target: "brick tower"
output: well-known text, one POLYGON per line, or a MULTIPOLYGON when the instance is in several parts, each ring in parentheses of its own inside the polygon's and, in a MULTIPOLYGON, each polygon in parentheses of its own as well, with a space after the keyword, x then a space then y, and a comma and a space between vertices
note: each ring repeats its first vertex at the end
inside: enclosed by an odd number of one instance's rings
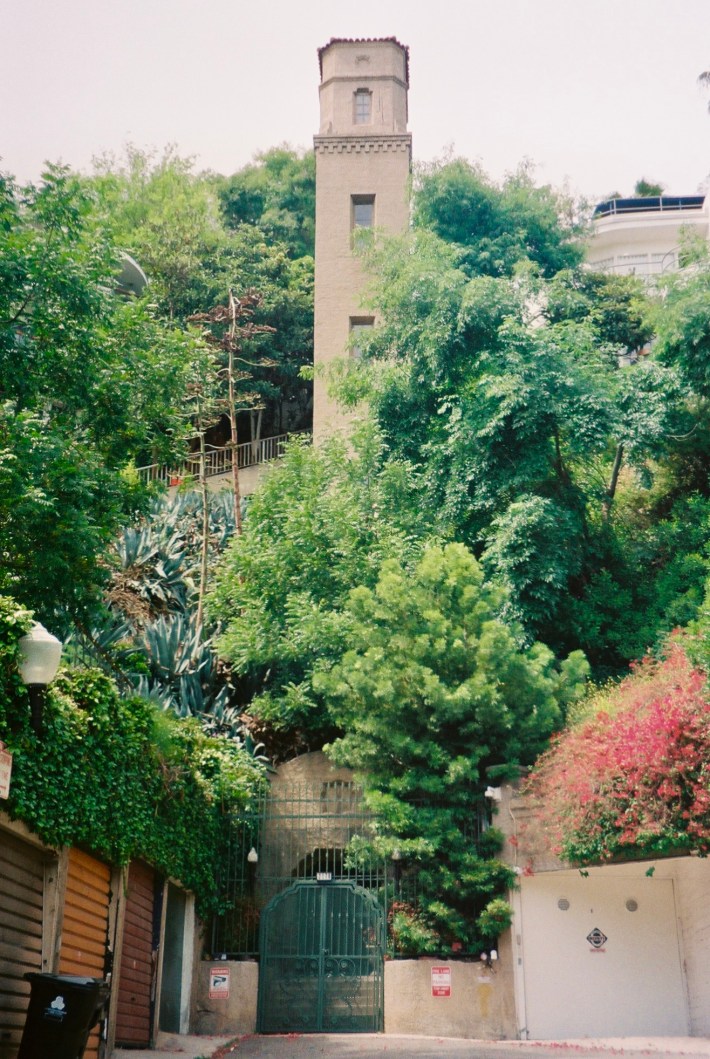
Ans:
POLYGON ((333 39, 319 51, 320 73, 320 133, 314 137, 316 164, 316 217, 314 356, 316 375, 314 391, 314 437, 316 441, 346 426, 344 415, 328 395, 326 382, 319 374, 319 369, 333 359, 356 354, 356 331, 373 325, 376 319, 361 304, 364 281, 362 265, 353 249, 359 229, 372 227, 393 233, 406 231, 409 221, 408 187, 411 162, 411 137, 407 129, 408 49, 393 38, 352 40, 333 39))

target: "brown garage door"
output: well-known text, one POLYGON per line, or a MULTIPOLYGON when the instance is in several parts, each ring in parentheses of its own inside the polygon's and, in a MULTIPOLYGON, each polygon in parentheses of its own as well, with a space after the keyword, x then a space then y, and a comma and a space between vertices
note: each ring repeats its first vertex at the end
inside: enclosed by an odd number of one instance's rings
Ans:
POLYGON ((148 1047, 151 1042, 154 994, 154 923, 157 915, 156 900, 156 878, 154 870, 141 862, 134 862, 130 865, 125 908, 116 1015, 116 1044, 148 1047))
MULTIPOLYGON (((59 966, 58 973, 101 978, 105 976, 110 897, 110 880, 111 872, 110 867, 80 850, 71 849, 69 855, 59 966)), ((99 1027, 92 1032, 84 1054, 85 1059, 96 1059, 99 1054, 99 1027)))
POLYGON ((42 970, 42 940, 46 857, 42 852, 4 831, 0 831, 0 1059, 14 1059, 18 1051, 29 998, 29 983, 23 980, 25 972, 42 970))

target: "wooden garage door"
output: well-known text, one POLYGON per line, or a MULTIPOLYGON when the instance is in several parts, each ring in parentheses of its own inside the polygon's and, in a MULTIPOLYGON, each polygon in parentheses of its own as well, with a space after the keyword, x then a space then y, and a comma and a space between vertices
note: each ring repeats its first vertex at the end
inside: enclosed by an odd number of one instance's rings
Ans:
POLYGON ((154 991, 154 924, 156 917, 156 878, 153 869, 139 862, 133 862, 130 866, 125 907, 116 1017, 116 1044, 149 1047, 151 1040, 154 991))
POLYGON ((45 856, 38 850, 5 832, 0 831, 0 1059, 14 1059, 18 1051, 31 987, 23 978, 27 971, 42 971, 42 941, 45 876, 45 856))
MULTIPOLYGON (((109 866, 78 850, 71 849, 69 856, 59 964, 58 973, 105 978, 110 896, 110 880, 111 872, 109 866)), ((97 1059, 99 1052, 99 1027, 91 1033, 84 1055, 86 1059, 97 1059)))

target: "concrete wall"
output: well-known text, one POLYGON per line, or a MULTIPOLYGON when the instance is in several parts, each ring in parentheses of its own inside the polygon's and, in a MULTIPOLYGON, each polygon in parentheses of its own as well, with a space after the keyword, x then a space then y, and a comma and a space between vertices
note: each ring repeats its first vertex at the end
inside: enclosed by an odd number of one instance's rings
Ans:
POLYGON ((258 982, 258 963, 254 961, 202 961, 197 966, 197 984, 193 1002, 192 1030, 199 1035, 233 1035, 253 1033, 256 1029, 258 982), (212 967, 224 967, 230 969, 229 999, 209 999, 210 971, 212 967))
POLYGON ((512 968, 510 944, 502 939, 498 962, 488 969, 483 963, 424 958, 415 960, 389 961, 385 962, 384 992, 385 1034, 419 1034, 427 1036, 449 1036, 483 1039, 508 1039, 517 1037, 512 980, 512 968), (451 997, 432 996, 432 967, 448 966, 451 971, 451 997))
MULTIPOLYGON (((490 969, 481 963, 427 959, 385 962, 384 974, 385 1033, 457 1036, 482 1039, 503 1039, 515 1036, 515 1018, 512 988, 510 951, 508 946, 501 946, 500 960, 490 969), (431 968, 444 965, 451 968, 451 997, 432 997, 431 968)), ((225 1035, 253 1033, 256 1029, 259 964, 255 961, 201 961, 198 966, 197 987, 193 1010, 193 1032, 198 1034, 225 1035), (230 972, 230 994, 228 999, 209 999, 210 968, 227 967, 230 972)))
POLYGON ((685 972, 691 1035, 705 1037, 710 1036, 710 862, 706 859, 689 857, 658 864, 659 871, 673 871, 680 932, 680 942, 685 972))

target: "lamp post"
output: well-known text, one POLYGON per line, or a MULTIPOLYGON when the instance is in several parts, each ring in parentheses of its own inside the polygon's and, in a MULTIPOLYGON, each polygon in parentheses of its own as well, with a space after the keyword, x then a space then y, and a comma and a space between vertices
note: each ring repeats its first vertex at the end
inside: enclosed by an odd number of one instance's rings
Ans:
POLYGON ((42 729, 42 718, 46 687, 54 678, 58 669, 62 650, 62 643, 39 623, 35 623, 31 631, 20 639, 18 645, 20 650, 19 669, 22 680, 27 686, 30 700, 31 726, 34 732, 39 735, 42 729))
POLYGON ((402 852, 397 848, 395 848, 391 855, 394 871, 394 891, 396 896, 400 896, 401 885, 402 863, 402 852))
POLYGON ((247 871, 248 879, 249 893, 253 898, 256 888, 256 874, 259 857, 256 848, 252 846, 247 855, 247 871))

